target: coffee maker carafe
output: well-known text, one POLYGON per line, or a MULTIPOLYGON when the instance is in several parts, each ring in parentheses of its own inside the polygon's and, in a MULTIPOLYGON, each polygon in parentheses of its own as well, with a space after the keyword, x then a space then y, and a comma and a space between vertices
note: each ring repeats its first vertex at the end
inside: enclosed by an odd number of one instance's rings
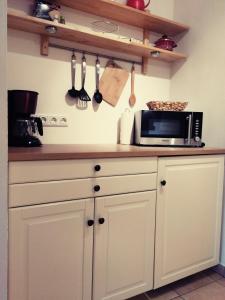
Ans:
POLYGON ((37 105, 38 93, 33 91, 19 90, 9 90, 8 93, 8 104, 9 136, 8 134, 9 142, 9 146, 24 147, 36 147, 41 146, 41 142, 36 135, 43 135, 43 128, 41 119, 33 116, 35 114, 37 105))

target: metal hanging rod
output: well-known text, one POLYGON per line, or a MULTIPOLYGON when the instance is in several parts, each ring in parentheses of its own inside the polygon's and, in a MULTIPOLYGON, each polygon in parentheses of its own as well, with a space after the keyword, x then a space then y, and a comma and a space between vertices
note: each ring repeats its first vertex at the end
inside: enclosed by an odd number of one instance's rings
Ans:
POLYGON ((94 52, 86 51, 70 47, 63 46, 52 43, 49 43, 49 47, 60 49, 72 52, 74 51, 75 52, 88 55, 100 57, 108 59, 115 60, 132 64, 142 65, 142 62, 135 61, 133 60, 129 60, 121 58, 119 58, 107 55, 96 53, 98 52, 94 52))

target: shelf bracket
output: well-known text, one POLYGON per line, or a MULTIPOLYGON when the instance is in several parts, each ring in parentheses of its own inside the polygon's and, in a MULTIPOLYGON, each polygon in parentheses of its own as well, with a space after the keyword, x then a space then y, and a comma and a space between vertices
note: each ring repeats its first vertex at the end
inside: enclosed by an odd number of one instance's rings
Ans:
POLYGON ((41 35, 40 50, 41 55, 46 56, 48 56, 49 50, 49 37, 45 35, 41 35))
MULTIPOLYGON (((145 57, 143 57, 142 60, 142 74, 146 75, 148 71, 148 66, 149 58, 145 57)), ((149 45, 150 31, 146 29, 144 29, 143 32, 143 44, 145 45, 149 45)))

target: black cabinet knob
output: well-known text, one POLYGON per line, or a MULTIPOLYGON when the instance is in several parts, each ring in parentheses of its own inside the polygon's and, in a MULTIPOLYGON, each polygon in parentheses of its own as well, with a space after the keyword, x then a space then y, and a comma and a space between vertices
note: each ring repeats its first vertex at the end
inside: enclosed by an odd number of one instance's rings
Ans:
POLYGON ((161 183, 162 186, 164 186, 168 183, 164 180, 162 180, 161 183))
POLYGON ((99 218, 98 222, 99 220, 99 224, 104 224, 105 220, 104 218, 99 218))
POLYGON ((96 173, 97 172, 101 170, 101 166, 99 165, 95 165, 94 170, 95 168, 96 173))
POLYGON ((94 220, 88 220, 87 222, 88 226, 93 226, 94 224, 94 220))
POLYGON ((95 186, 94 187, 94 191, 96 192, 100 191, 100 187, 101 186, 97 185, 95 186))

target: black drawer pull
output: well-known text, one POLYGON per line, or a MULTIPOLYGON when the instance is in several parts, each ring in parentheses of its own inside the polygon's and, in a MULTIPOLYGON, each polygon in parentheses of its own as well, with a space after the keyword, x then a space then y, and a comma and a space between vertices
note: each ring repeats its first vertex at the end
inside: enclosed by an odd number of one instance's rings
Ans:
POLYGON ((99 220, 99 224, 104 224, 105 220, 104 218, 99 218, 98 222, 99 220))
POLYGON ((94 224, 94 220, 88 220, 87 222, 88 226, 93 226, 94 224))
POLYGON ((95 192, 99 192, 100 191, 100 187, 101 186, 98 185, 94 186, 94 190, 95 192))
POLYGON ((162 186, 164 186, 168 183, 164 180, 162 180, 161 183, 162 186))
POLYGON ((101 170, 101 166, 99 165, 95 165, 94 170, 95 168, 96 173, 97 172, 101 170))

